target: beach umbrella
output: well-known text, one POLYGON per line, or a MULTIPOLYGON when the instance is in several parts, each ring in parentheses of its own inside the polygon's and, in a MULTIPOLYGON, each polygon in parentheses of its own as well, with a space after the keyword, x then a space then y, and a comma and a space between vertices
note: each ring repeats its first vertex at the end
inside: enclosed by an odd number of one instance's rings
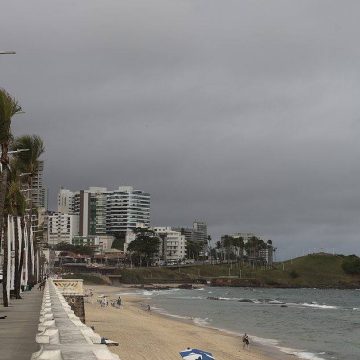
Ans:
POLYGON ((215 360, 212 354, 208 352, 202 350, 196 349, 191 349, 189 348, 185 350, 180 352, 181 357, 185 360, 215 360))

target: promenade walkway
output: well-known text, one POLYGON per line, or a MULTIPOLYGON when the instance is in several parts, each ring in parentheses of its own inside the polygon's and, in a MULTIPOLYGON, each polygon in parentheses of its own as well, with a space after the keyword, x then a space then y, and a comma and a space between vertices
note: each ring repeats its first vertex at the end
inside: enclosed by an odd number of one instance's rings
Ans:
MULTIPOLYGON (((35 342, 35 338, 38 331, 39 316, 42 302, 43 292, 36 289, 35 287, 32 291, 22 293, 23 300, 11 300, 10 306, 7 308, 2 307, 2 295, 0 295, 0 316, 6 315, 7 319, 0 319, 0 360, 29 360, 32 354, 40 349, 39 345, 35 342)), ((0 283, 0 293, 2 291, 0 283)))

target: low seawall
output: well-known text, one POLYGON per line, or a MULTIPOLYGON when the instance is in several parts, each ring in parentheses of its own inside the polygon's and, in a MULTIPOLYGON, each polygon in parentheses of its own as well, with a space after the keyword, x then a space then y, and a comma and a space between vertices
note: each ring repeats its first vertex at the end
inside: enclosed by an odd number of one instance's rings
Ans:
POLYGON ((83 279, 54 279, 53 282, 54 285, 60 292, 62 294, 76 316, 85 324, 85 313, 84 300, 84 296, 83 279))
MULTIPOLYGON (((40 351, 33 353, 32 360, 97 360, 120 360, 118 356, 109 351, 106 345, 101 343, 101 336, 85 325, 74 312, 61 292, 66 288, 70 293, 70 288, 75 286, 80 291, 82 286, 75 282, 71 285, 62 282, 58 288, 59 281, 48 279, 45 287, 40 315, 38 329, 39 333, 36 336, 36 341, 40 346, 40 351)), ((75 295, 66 295, 73 299, 75 295)))

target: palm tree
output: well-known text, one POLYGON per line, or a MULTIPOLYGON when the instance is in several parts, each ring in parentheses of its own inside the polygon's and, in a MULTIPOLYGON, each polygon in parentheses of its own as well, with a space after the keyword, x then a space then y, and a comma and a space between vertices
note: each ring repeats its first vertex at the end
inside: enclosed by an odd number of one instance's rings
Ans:
POLYGON ((23 266, 24 258, 24 251, 25 247, 24 234, 25 221, 24 220, 26 208, 26 201, 25 197, 22 192, 22 187, 20 174, 19 170, 15 161, 12 161, 11 166, 8 193, 9 205, 11 214, 15 217, 14 229, 15 241, 15 274, 14 278, 15 296, 17 299, 21 299, 20 292, 21 278, 23 266), (21 249, 20 247, 19 234, 19 230, 21 231, 21 249), (17 221, 20 216, 20 230, 17 221), (20 251, 20 257, 18 256, 20 251))
POLYGON ((0 161, 2 168, 1 174, 0 193, 0 248, 1 246, 1 235, 3 230, 4 224, 4 213, 5 199, 7 187, 7 181, 9 169, 8 168, 9 162, 8 151, 11 138, 11 120, 13 116, 17 113, 21 111, 21 108, 17 101, 9 94, 4 90, 0 88, 0 136, 1 154, 0 161))
POLYGON ((11 138, 11 121, 13 116, 21 110, 21 108, 17 101, 9 94, 4 90, 0 88, 0 135, 1 155, 0 160, 1 168, 0 197, 0 249, 1 247, 1 239, 3 234, 4 240, 4 244, 3 248, 4 252, 3 271, 3 306, 8 307, 7 284, 8 249, 7 230, 7 216, 5 220, 5 204, 8 180, 9 167, 8 169, 9 161, 8 151, 11 138))
POLYGON ((234 243, 234 238, 232 236, 226 235, 225 235, 223 239, 223 245, 225 249, 227 255, 228 261, 229 264, 231 249, 233 247, 234 243))
POLYGON ((244 241, 243 237, 234 237, 233 240, 233 245, 236 249, 237 253, 237 258, 240 258, 240 262, 242 260, 244 244, 244 241))
POLYGON ((24 178, 27 182, 28 190, 29 212, 27 221, 28 247, 29 269, 31 274, 35 275, 32 271, 33 261, 30 256, 31 252, 31 246, 35 249, 36 243, 32 244, 31 239, 31 227, 33 211, 33 206, 31 193, 33 184, 33 180, 35 176, 38 172, 40 164, 39 158, 43 154, 45 150, 44 145, 42 140, 39 136, 35 135, 25 135, 15 139, 14 142, 13 147, 19 149, 28 149, 28 151, 16 153, 15 156, 20 171, 25 174, 24 178))

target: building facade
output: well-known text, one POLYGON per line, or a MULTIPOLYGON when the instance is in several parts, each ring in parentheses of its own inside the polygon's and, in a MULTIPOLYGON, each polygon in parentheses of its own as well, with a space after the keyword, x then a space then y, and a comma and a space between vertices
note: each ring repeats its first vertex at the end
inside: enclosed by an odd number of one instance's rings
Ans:
POLYGON ((55 245, 61 242, 66 242, 71 244, 73 237, 79 235, 79 215, 71 214, 54 213, 47 216, 47 238, 49 245, 55 245))
POLYGON ((33 206, 37 208, 43 208, 48 209, 48 189, 44 186, 43 181, 44 161, 40 160, 38 165, 38 169, 37 173, 33 176, 31 193, 32 201, 33 206))
POLYGON ((174 230, 170 227, 154 227, 153 229, 160 239, 161 240, 160 245, 159 254, 160 258, 166 262, 178 262, 184 260, 186 256, 186 243, 185 236, 179 232, 174 230))
MULTIPOLYGON (((107 188, 95 187, 91 187, 87 190, 81 190, 79 196, 79 236, 98 235, 106 235, 106 214, 107 192, 107 188)), ((76 201, 74 198, 74 205, 76 201)))
POLYGON ((107 195, 106 218, 106 228, 108 233, 113 234, 126 233, 130 230, 132 230, 141 225, 148 227, 150 226, 150 194, 144 192, 140 190, 136 190, 129 186, 120 186, 117 190, 109 191, 107 195))
POLYGON ((193 227, 192 238, 193 241, 200 242, 204 244, 206 244, 208 239, 207 228, 207 224, 204 222, 195 220, 193 223, 193 227))
POLYGON ((74 203, 75 197, 75 193, 67 189, 61 188, 60 189, 58 193, 57 206, 58 206, 57 210, 59 213, 68 214, 76 214, 75 209, 74 203))
MULTIPOLYGON (((130 186, 121 186, 117 190, 109 191, 105 188, 101 187, 91 187, 86 190, 82 190, 75 192, 67 189, 61 188, 58 194, 58 212, 63 214, 74 215, 78 215, 78 224, 77 241, 87 241, 89 238, 92 242, 95 237, 105 238, 107 234, 108 236, 115 235, 124 238, 126 245, 134 238, 133 230, 137 227, 144 227, 148 228, 150 225, 150 194, 134 189, 130 186)), ((103 244, 106 248, 109 241, 103 244)), ((55 233, 51 238, 55 240, 55 233)))

